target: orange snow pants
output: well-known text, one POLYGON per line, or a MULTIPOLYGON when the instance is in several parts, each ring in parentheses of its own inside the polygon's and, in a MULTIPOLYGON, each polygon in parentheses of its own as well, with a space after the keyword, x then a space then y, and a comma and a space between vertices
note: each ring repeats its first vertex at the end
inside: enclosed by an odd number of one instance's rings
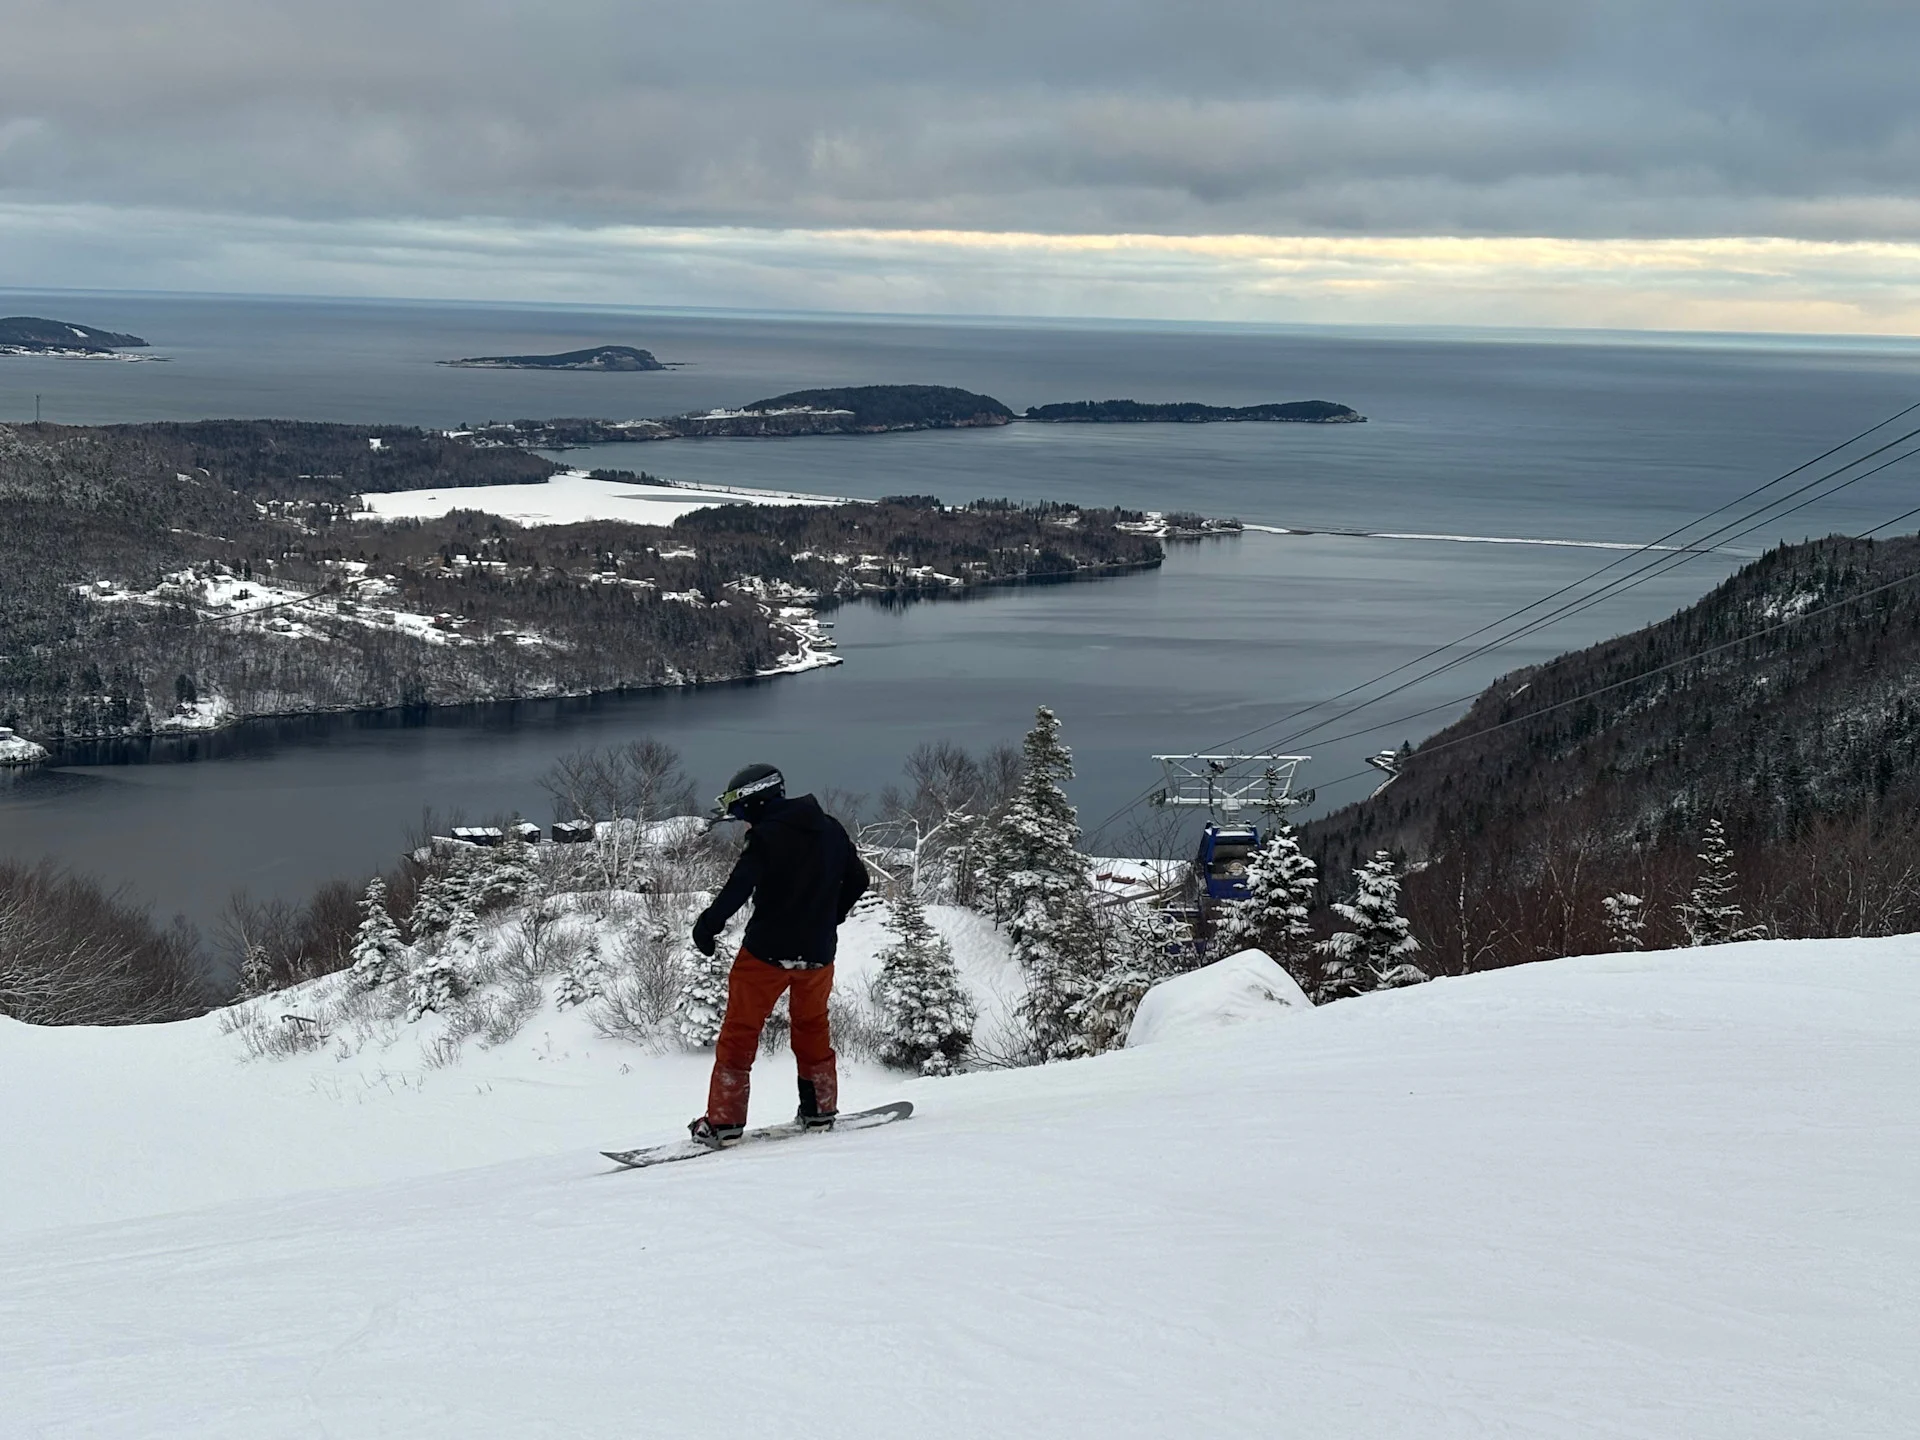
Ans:
POLYGON ((765 1023, 782 993, 790 991, 791 1046, 796 1060, 802 1111, 829 1115, 837 1109, 836 1057, 829 1038, 828 1002, 833 980, 833 966, 791 971, 758 959, 743 948, 739 952, 729 974, 728 1003, 717 1042, 706 1116, 714 1126, 746 1124, 751 1071, 765 1023))

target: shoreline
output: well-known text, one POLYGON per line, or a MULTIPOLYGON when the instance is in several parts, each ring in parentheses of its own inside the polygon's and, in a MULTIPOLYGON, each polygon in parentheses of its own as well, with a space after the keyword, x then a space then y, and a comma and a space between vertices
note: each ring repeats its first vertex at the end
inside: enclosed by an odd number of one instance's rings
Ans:
MULTIPOLYGON (((958 589, 905 596, 881 588, 848 596, 825 596, 805 623, 816 635, 787 661, 747 675, 536 694, 478 695, 443 703, 326 706, 240 714, 228 710, 212 723, 170 727, 163 723, 148 730, 37 741, 18 738, 42 752, 41 757, 12 763, 19 769, 93 763, 73 752, 94 747, 180 745, 274 721, 337 719, 355 716, 423 716, 525 701, 539 703, 592 700, 598 697, 658 694, 748 685, 840 666, 845 658, 832 653, 833 639, 821 634, 817 613, 855 602, 876 602, 887 609, 930 600, 964 600, 984 591, 1113 579, 1161 567, 1161 559, 1088 568, 1065 575, 1013 576, 984 581, 958 589)), ((786 623, 800 626, 799 617, 787 617, 786 623)))

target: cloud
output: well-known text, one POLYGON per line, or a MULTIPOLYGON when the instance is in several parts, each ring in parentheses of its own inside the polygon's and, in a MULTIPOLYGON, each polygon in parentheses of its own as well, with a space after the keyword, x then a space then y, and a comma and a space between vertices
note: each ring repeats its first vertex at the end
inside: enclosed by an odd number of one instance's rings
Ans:
POLYGON ((310 294, 978 315, 1096 316, 1281 323, 1468 324, 1650 329, 1902 334, 1920 332, 1920 243, 1762 239, 1581 240, 1550 237, 1404 237, 1094 234, 859 228, 581 226, 478 220, 276 219, 168 210, 0 205, 0 226, 22 268, 48 287, 145 289, 238 292, 283 291, 289 274, 310 294))
MULTIPOLYGON (((1620 241, 1756 236, 1806 242, 1920 241, 1920 121, 1906 60, 1920 49, 1920 7, 1883 0, 1604 0, 1545 5, 1532 0, 802 0, 491 0, 330 0, 325 6, 279 0, 15 0, 0 57, 0 201, 57 229, 80 215, 201 212, 240 227, 444 226, 467 236, 600 236, 636 226, 652 234, 761 230, 794 255, 846 254, 847 241, 777 239, 854 232, 1204 237, 1469 237, 1620 241)), ((1048 268, 1034 244, 1011 270, 978 247, 903 249, 890 293, 935 296, 949 256, 968 255, 1008 295, 1048 268)), ((1128 292, 1140 253, 1108 247, 1078 253, 1108 295, 1128 292)), ((819 288, 806 261, 786 291, 797 305, 819 288)), ((369 252, 357 262, 389 276, 406 265, 369 252)), ((1820 314, 1829 282, 1798 269, 1820 314)), ((201 238, 199 268, 233 248, 201 238)), ((260 264, 296 241, 277 239, 250 251, 260 264)), ((284 272, 275 289, 331 288, 284 272)), ((832 293, 887 288, 847 275, 832 293)))

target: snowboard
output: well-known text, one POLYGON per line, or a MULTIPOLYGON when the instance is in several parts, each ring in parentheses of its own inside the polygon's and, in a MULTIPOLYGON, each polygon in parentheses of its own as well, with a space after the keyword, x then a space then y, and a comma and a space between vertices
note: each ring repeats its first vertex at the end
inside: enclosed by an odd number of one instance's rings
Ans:
POLYGON ((839 1114, 830 1129, 810 1131, 797 1119, 780 1124, 747 1131, 736 1143, 717 1150, 689 1139, 632 1150, 600 1152, 623 1168, 642 1168, 700 1157, 809 1134, 828 1135, 873 1128, 910 1117, 914 1110, 911 1102, 901 1101, 866 1110, 839 1114))

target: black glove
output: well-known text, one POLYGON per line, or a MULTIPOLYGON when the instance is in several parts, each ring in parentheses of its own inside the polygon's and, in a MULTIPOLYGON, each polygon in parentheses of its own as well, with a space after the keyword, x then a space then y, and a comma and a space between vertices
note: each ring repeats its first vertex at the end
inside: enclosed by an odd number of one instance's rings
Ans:
POLYGON ((702 914, 695 922, 692 929, 692 943, 702 955, 710 957, 715 954, 718 928, 711 923, 706 915, 702 914))

